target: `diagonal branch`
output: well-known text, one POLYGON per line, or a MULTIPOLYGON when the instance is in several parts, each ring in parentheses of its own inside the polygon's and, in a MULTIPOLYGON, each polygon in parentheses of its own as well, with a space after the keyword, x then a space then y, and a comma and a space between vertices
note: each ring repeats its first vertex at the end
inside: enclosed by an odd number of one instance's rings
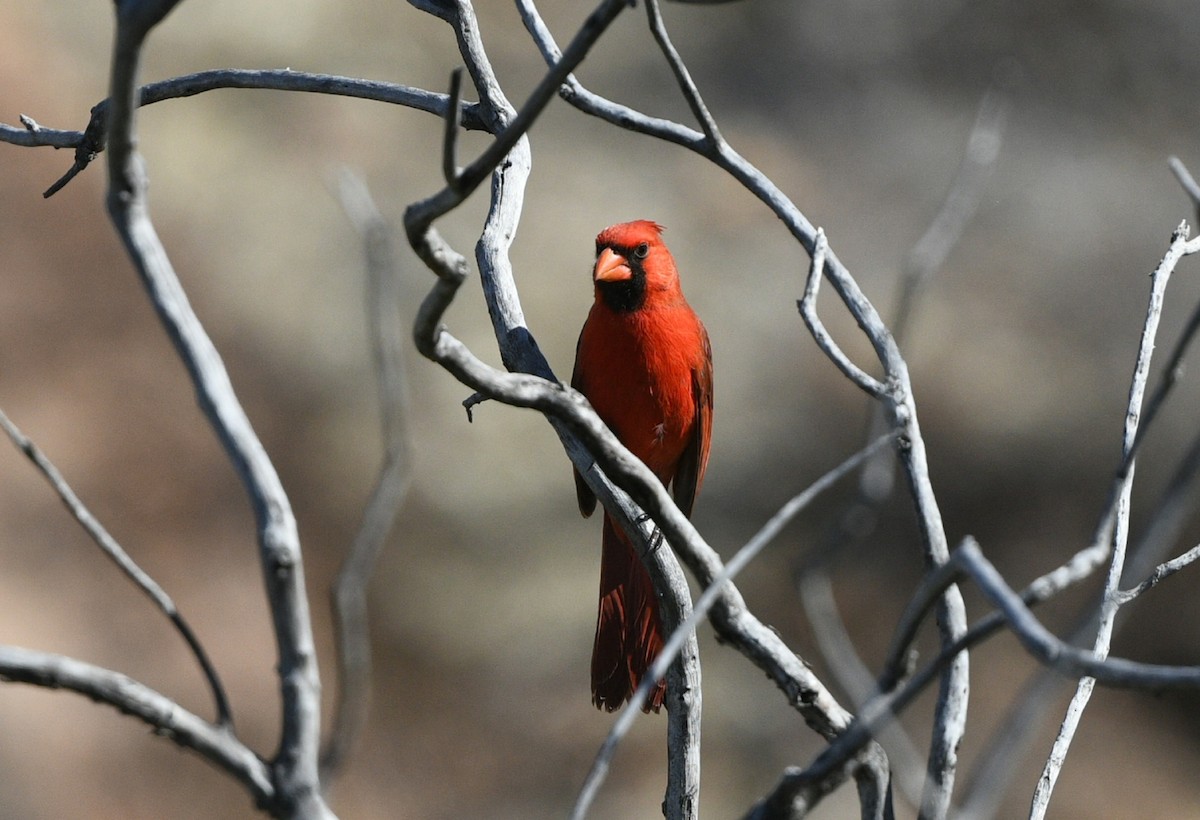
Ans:
POLYGON ((817 228, 812 258, 803 296, 798 302, 799 311, 815 342, 846 378, 874 399, 881 399, 888 389, 882 383, 859 368, 842 350, 832 338, 816 311, 819 288, 829 248, 823 229, 817 228))
POLYGON ((645 4, 651 33, 668 63, 689 106, 711 144, 716 144, 722 141, 719 130, 690 75, 689 71, 670 39, 661 15, 658 0, 646 0, 645 4))
MULTIPOLYGON (((1114 504, 1115 518, 1111 542, 1111 559, 1099 609, 1099 623, 1092 650, 1100 659, 1107 655, 1118 610, 1121 605, 1120 582, 1125 570, 1125 556, 1128 537, 1130 498, 1135 467, 1135 449, 1150 364, 1162 311, 1165 288, 1177 263, 1183 256, 1200 251, 1200 240, 1188 241, 1189 229, 1185 221, 1176 229, 1167 252, 1153 273, 1149 303, 1130 388, 1122 446, 1122 489, 1114 504)), ((1079 681, 1045 765, 1032 800, 1031 818, 1042 818, 1047 809, 1058 776, 1096 682, 1088 676, 1079 681)))
POLYGON ((628 732, 654 686, 666 671, 668 665, 683 648, 686 639, 717 602, 723 585, 730 582, 801 512, 821 494, 888 443, 892 437, 884 435, 824 475, 785 504, 737 553, 697 600, 689 618, 672 632, 649 672, 643 679, 610 731, 590 770, 571 814, 574 819, 584 817, 599 787, 605 778, 617 745, 628 732))
POLYGON ((25 683, 51 689, 62 689, 80 694, 142 720, 157 734, 167 737, 181 747, 192 749, 218 767, 228 772, 244 785, 260 806, 272 805, 277 797, 269 766, 235 737, 230 727, 210 724, 177 704, 174 700, 120 673, 60 655, 0 645, 0 680, 25 683))
POLYGON ((108 164, 109 190, 107 200, 110 217, 177 352, 186 367, 197 392, 197 398, 245 486, 255 514, 264 580, 278 649, 282 712, 282 727, 279 751, 273 766, 279 799, 307 817, 330 817, 319 793, 318 773, 320 688, 298 533, 290 504, 275 470, 237 398, 221 358, 193 310, 150 219, 145 196, 146 180, 142 158, 136 149, 137 76, 143 43, 153 25, 170 10, 172 2, 137 3, 130 0, 119 5, 112 66, 108 164))
POLYGON ((20 448, 48 482, 77 521, 100 548, 130 580, 151 598, 159 609, 172 623, 196 658, 213 694, 218 725, 232 727, 232 717, 226 693, 216 670, 200 642, 178 609, 174 601, 159 584, 136 563, 83 503, 56 467, 44 454, 41 449, 0 410, 0 426, 16 446, 20 448))

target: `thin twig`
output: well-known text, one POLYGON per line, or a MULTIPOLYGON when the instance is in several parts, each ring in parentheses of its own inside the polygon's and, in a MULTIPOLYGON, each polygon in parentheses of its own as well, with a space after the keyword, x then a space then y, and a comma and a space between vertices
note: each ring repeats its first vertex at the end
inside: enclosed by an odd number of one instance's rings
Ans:
MULTIPOLYGON (((356 98, 397 105, 444 116, 449 103, 448 95, 388 82, 284 69, 271 70, 249 69, 213 69, 147 84, 138 89, 138 106, 144 106, 221 89, 258 89, 323 94, 356 98)), ((49 129, 39 125, 36 129, 0 124, 0 142, 27 147, 76 148, 75 161, 67 173, 44 193, 44 197, 52 196, 95 159, 105 149, 109 100, 105 99, 92 108, 88 124, 83 131, 49 129)), ((466 103, 461 106, 462 126, 469 130, 481 130, 485 127, 478 116, 478 103, 466 103)))
POLYGON ((1116 601, 1121 605, 1125 605, 1181 570, 1200 559, 1200 545, 1197 545, 1179 556, 1157 566, 1149 577, 1134 587, 1126 590, 1120 590, 1116 596, 1116 601))
POLYGON ((142 720, 157 734, 168 738, 181 747, 191 749, 241 782, 261 807, 274 805, 277 794, 268 764, 238 740, 230 727, 210 724, 166 696, 123 674, 64 656, 0 644, 0 680, 26 683, 45 688, 72 691, 142 720))
POLYGON ((885 385, 866 373, 850 360, 828 333, 815 308, 829 248, 823 229, 817 228, 811 263, 803 296, 797 303, 800 314, 818 346, 843 374, 849 380, 873 398, 880 399, 886 391, 885 385))
POLYGON ((73 490, 61 473, 32 440, 27 436, 0 409, 0 427, 45 478, 75 519, 96 544, 138 588, 145 592, 175 627, 194 655, 208 683, 214 699, 217 724, 223 726, 232 726, 232 716, 226 693, 216 670, 200 642, 172 599, 160 585, 136 563, 91 512, 73 490))
POLYGON ((715 145, 722 140, 718 127, 702 98, 685 64, 669 38, 657 0, 646 0, 645 4, 650 29, 655 40, 668 63, 689 106, 709 141, 715 145))
POLYGON ((1157 387, 1146 402, 1142 422, 1139 426, 1132 445, 1123 458, 1121 470, 1125 470, 1140 448, 1142 440, 1151 428, 1153 421, 1183 374, 1186 354, 1200 327, 1200 304, 1198 304, 1190 316, 1172 351, 1164 368, 1157 387))
MULTIPOLYGON (((1135 468, 1134 452, 1151 360, 1163 307, 1165 289, 1177 263, 1183 256, 1200 251, 1200 240, 1188 242, 1189 228, 1183 222, 1174 232, 1167 252, 1152 275, 1150 297, 1130 389, 1122 445, 1122 470, 1125 480, 1116 501, 1110 565, 1100 603, 1098 627, 1092 650, 1100 658, 1107 656, 1117 613, 1120 607, 1120 582, 1125 569, 1125 554, 1128 536, 1130 497, 1135 468)), ((1043 769, 1031 802, 1031 820, 1039 820, 1045 815, 1060 771, 1094 687, 1094 681, 1086 677, 1080 680, 1043 769)))

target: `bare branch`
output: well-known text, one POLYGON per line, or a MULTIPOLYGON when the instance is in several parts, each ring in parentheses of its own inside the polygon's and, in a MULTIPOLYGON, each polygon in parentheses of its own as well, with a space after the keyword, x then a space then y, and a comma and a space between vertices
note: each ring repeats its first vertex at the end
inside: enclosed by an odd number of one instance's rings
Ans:
POLYGON ((847 357, 828 332, 816 312, 816 302, 829 248, 823 229, 817 228, 812 258, 803 297, 797 303, 803 319, 818 346, 849 380, 873 398, 880 399, 886 392, 884 385, 862 370, 847 357))
MULTIPOLYGON (((147 84, 138 89, 138 105, 143 106, 221 89, 259 89, 311 93, 350 97, 403 106, 442 116, 446 115, 449 103, 448 95, 388 82, 289 70, 214 69, 147 84)), ((106 148, 109 100, 105 99, 92 108, 88 124, 83 132, 43 128, 22 114, 22 123, 34 123, 23 128, 0 124, 0 142, 27 147, 75 148, 75 161, 67 173, 44 193, 44 197, 52 196, 94 160, 106 148)), ((469 130, 481 130, 485 127, 478 116, 478 103, 466 103, 461 106, 461 124, 469 130)))
MULTIPOLYGON (((563 99, 586 113, 592 114, 622 128, 669 141, 689 148, 703 154, 703 149, 710 146, 705 135, 687 127, 665 119, 650 117, 627 107, 607 100, 584 88, 572 74, 568 74, 558 92, 563 99)), ((548 65, 556 64, 561 58, 562 53, 534 5, 532 0, 517 0, 517 6, 523 22, 548 65)))
POLYGON ((1144 438, 1161 408, 1183 374, 1185 356, 1200 327, 1200 305, 1196 305, 1172 351, 1164 368, 1157 387, 1145 404, 1145 409, 1132 445, 1123 460, 1121 471, 1126 470, 1128 464, 1137 453, 1144 438))
POLYGON ((136 563, 95 517, 73 490, 61 473, 32 440, 27 436, 0 410, 0 427, 46 479, 75 519, 101 549, 135 585, 145 592, 175 627, 195 657, 208 683, 214 699, 217 723, 222 726, 232 725, 232 717, 228 700, 219 676, 198 639, 172 599, 159 584, 136 563))
POLYGON ((36 123, 30 118, 23 114, 19 117, 25 128, 20 128, 5 124, 0 124, 0 141, 11 144, 24 147, 39 147, 74 148, 82 137, 82 132, 44 128, 36 123))
POLYGON ((571 815, 574 819, 584 817, 606 775, 617 746, 628 732, 650 692, 700 623, 719 599, 723 586, 733 580, 790 522, 822 493, 891 441, 891 436, 884 435, 827 473, 785 504, 735 555, 697 600, 689 617, 672 632, 648 673, 643 679, 606 738, 581 789, 571 815))
POLYGON ((1124 605, 1196 561, 1200 556, 1200 545, 1196 545, 1181 555, 1156 567, 1149 577, 1133 588, 1120 591, 1116 599, 1120 605, 1124 605))
POLYGON ((661 15, 657 0, 646 0, 645 4, 650 28, 654 38, 668 63, 687 102, 709 141, 714 144, 722 141, 717 125, 709 112, 682 59, 671 42, 661 15))
POLYGON ((442 166, 443 174, 446 184, 452 188, 456 187, 458 183, 460 172, 456 162, 458 136, 461 120, 462 67, 453 70, 451 75, 449 95, 450 103, 446 108, 442 166))
POLYGON ((260 806, 265 807, 275 803, 277 794, 268 765, 237 739, 230 726, 215 726, 198 717, 164 695, 120 673, 67 657, 0 644, 0 680, 25 683, 51 689, 63 689, 84 695, 94 701, 107 704, 146 723, 156 734, 167 737, 181 747, 192 749, 220 768, 228 772, 245 786, 260 806))
MULTIPOLYGON (((1179 259, 1188 254, 1200 251, 1200 240, 1188 242, 1189 229, 1185 222, 1173 232, 1170 247, 1152 276, 1149 303, 1131 385, 1122 444, 1122 489, 1115 501, 1111 559, 1099 610, 1099 623, 1092 651, 1101 659, 1107 656, 1117 613, 1120 607, 1120 581, 1125 569, 1125 553, 1128 537, 1130 496, 1135 465, 1135 455, 1141 411, 1167 283, 1179 259)), ((1057 778, 1095 683, 1086 677, 1080 680, 1044 768, 1032 800, 1031 817, 1037 820, 1045 815, 1057 778)))
POLYGON ((298 534, 289 501, 275 470, 238 400, 218 352, 194 313, 150 219, 145 198, 146 179, 142 160, 136 149, 137 76, 142 46, 151 27, 172 6, 172 2, 144 3, 125 2, 119 7, 112 65, 108 165, 109 187, 107 203, 110 216, 161 320, 196 389, 199 402, 239 474, 251 500, 257 524, 261 561, 278 650, 282 708, 282 729, 279 752, 273 764, 279 798, 305 817, 331 817, 319 793, 320 687, 298 534))

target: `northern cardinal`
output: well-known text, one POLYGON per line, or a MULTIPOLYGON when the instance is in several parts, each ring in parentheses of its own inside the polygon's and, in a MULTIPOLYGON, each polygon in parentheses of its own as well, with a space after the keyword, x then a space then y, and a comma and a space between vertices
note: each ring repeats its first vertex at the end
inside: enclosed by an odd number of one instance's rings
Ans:
MULTIPOLYGON (((594 301, 578 341, 572 386, 583 393, 617 438, 665 484, 670 484, 679 509, 689 517, 706 469, 711 436, 713 396, 711 347, 704 326, 684 298, 674 260, 661 238, 662 226, 650 221, 636 221, 608 227, 596 237, 596 261, 593 269, 594 301)), ((598 707, 613 712, 630 698, 664 642, 655 594, 648 573, 622 529, 605 513, 603 525, 599 611, 591 667, 593 702, 598 707)), ((579 509, 586 518, 595 510, 597 499, 576 470, 575 479, 579 509)), ((644 708, 658 712, 665 693, 665 683, 660 681, 644 708)))

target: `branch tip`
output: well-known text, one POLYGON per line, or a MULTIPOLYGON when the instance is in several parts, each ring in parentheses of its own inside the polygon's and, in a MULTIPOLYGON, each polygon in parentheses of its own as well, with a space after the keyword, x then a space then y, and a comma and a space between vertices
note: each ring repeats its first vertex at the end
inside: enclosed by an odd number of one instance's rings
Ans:
POLYGON ((473 408, 477 405, 487 401, 489 397, 480 392, 475 392, 461 403, 466 412, 469 423, 473 423, 473 408))

